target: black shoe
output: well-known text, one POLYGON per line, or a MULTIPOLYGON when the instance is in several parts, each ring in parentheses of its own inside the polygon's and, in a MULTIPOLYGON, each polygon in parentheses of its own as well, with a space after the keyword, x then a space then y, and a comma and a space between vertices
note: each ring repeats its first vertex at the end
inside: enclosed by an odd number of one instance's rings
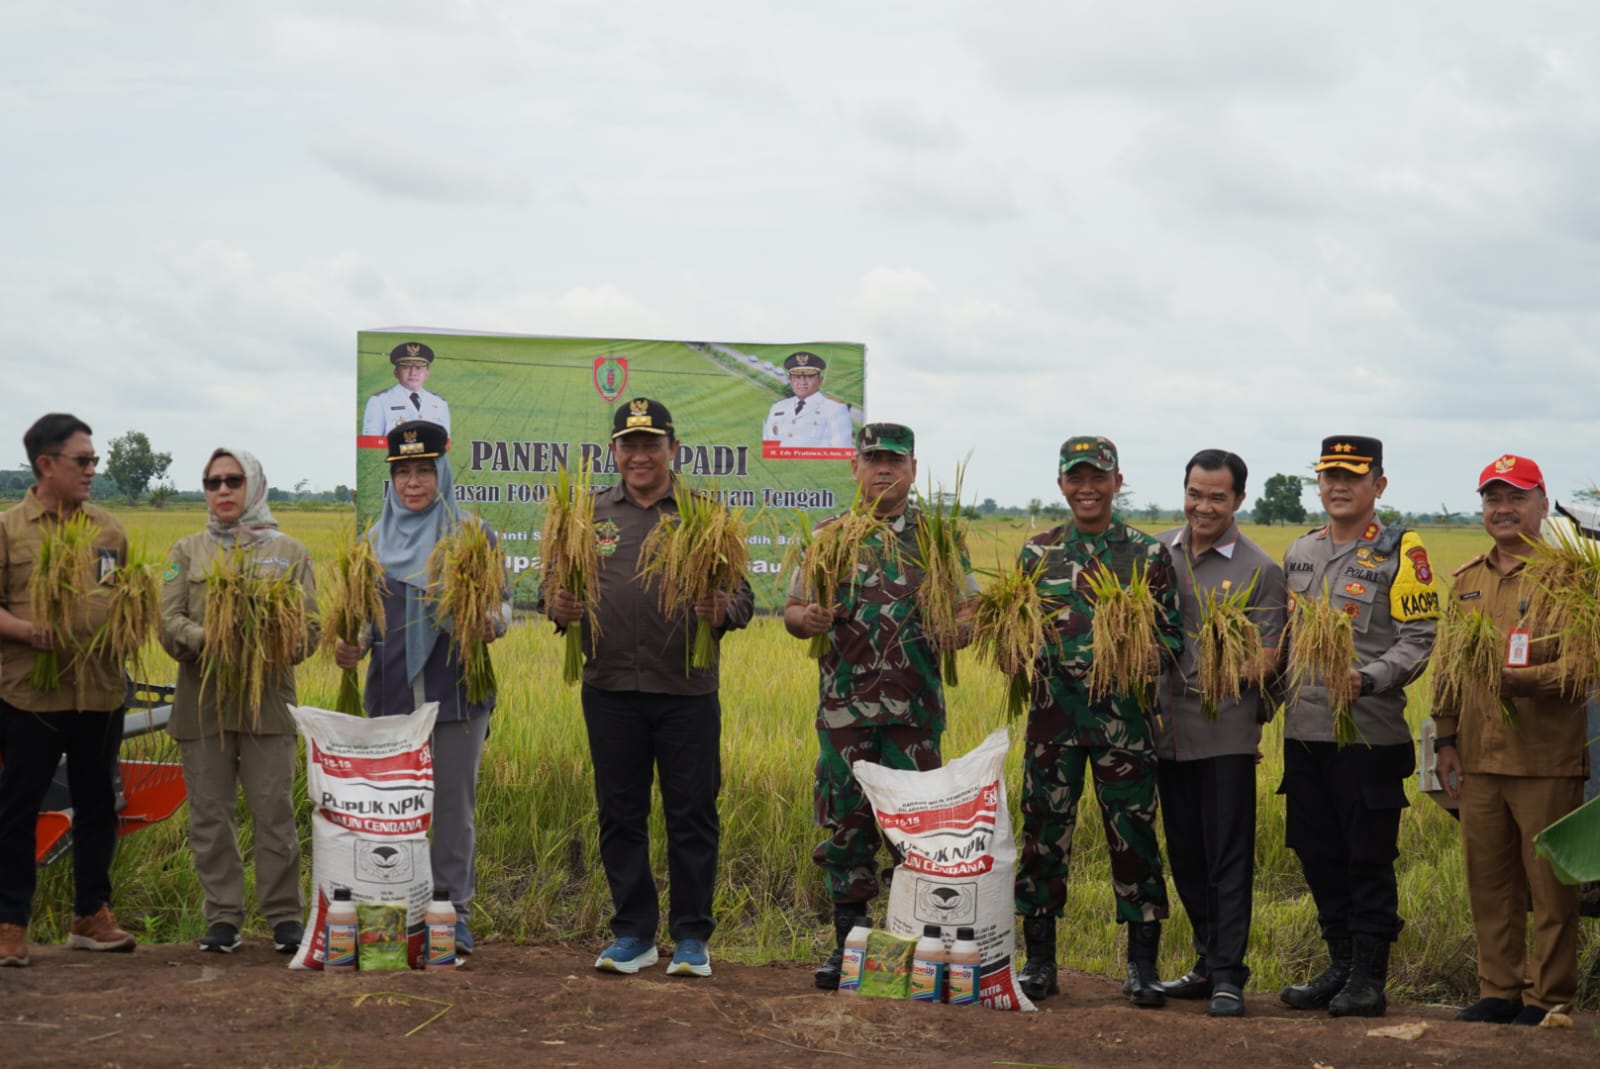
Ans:
POLYGON ((1126 975, 1123 991, 1134 1005, 1141 1008, 1159 1008, 1165 1006, 1166 994, 1160 983, 1157 968, 1160 934, 1160 921, 1128 923, 1128 957, 1126 975))
POLYGON ((1050 995, 1059 993, 1056 962, 1040 960, 1030 960, 1023 965, 1017 976, 1019 989, 1032 1001, 1038 1002, 1050 995))
POLYGON ((1182 1000, 1199 1000, 1211 997, 1213 993, 1213 983, 1210 978, 1196 971, 1192 970, 1176 980, 1162 982, 1159 986, 1163 989, 1167 997, 1182 1000))
POLYGON ((1218 982, 1211 997, 1208 1013, 1209 1017, 1244 1017, 1245 1007, 1241 989, 1236 985, 1225 982, 1218 982))
POLYGON ((844 944, 851 930, 858 926, 871 926, 863 904, 853 903, 846 905, 836 905, 834 911, 835 948, 825 962, 814 971, 814 984, 819 990, 837 990, 841 982, 844 944))
POLYGON ((1532 1005, 1523 1005, 1520 1010, 1510 1022, 1514 1025, 1529 1026, 1539 1026, 1548 1015, 1548 1011, 1540 1007, 1532 1005))
POLYGON ((1332 1017, 1381 1017, 1386 1015, 1385 989, 1390 945, 1389 940, 1357 935, 1353 940, 1350 976, 1344 988, 1330 1000, 1328 1008, 1332 1017))
POLYGON ((291 954, 298 950, 304 938, 304 926, 297 920, 281 921, 273 927, 273 937, 275 949, 280 953, 291 954))
POLYGON ((1502 1024, 1512 1022, 1518 1015, 1523 1007, 1520 1002, 1501 998, 1485 997, 1478 1000, 1458 1012, 1454 1019, 1458 1021, 1502 1024))
POLYGON ((1030 1000, 1039 1001, 1050 995, 1059 993, 1056 962, 1057 931, 1055 916, 1024 917, 1022 927, 1027 959, 1017 976, 1019 988, 1030 1000))
POLYGON ((224 922, 218 922, 210 925, 198 944, 201 951, 231 953, 240 946, 240 933, 237 926, 224 922))
POLYGON ((816 988, 824 990, 837 990, 840 984, 842 974, 843 952, 842 948, 836 948, 820 967, 814 971, 814 981, 816 988))
POLYGON ((1352 944, 1348 938, 1328 940, 1330 966, 1305 984, 1286 987, 1280 993, 1280 1000, 1292 1008, 1303 1010, 1320 1010, 1327 1009, 1333 998, 1345 987, 1350 975, 1352 944))

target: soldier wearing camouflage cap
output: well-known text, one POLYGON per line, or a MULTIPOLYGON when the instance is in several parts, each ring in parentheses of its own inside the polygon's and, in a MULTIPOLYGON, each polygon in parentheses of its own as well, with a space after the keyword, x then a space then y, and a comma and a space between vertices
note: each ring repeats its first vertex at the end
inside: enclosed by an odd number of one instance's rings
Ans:
POLYGON ((849 448, 851 444, 852 420, 849 406, 822 394, 821 388, 827 361, 817 354, 802 350, 792 353, 784 362, 791 395, 773 403, 763 423, 763 441, 774 441, 786 446, 821 448, 849 448))
POLYGON ((389 354, 397 384, 370 396, 363 414, 362 435, 374 437, 384 436, 402 423, 420 421, 438 424, 448 431, 450 427, 449 406, 443 397, 423 388, 430 375, 435 352, 423 342, 407 341, 395 346, 389 354))
MULTIPOLYGON (((925 631, 916 596, 922 573, 914 565, 921 512, 909 497, 916 474, 913 431, 899 424, 871 423, 861 428, 851 466, 862 499, 892 532, 892 540, 874 535, 863 544, 867 570, 854 583, 842 585, 833 610, 820 606, 797 568, 783 615, 787 631, 799 639, 827 635, 827 648, 820 660, 819 704, 815 723, 819 744, 814 800, 815 821, 830 832, 812 856, 823 871, 834 910, 835 950, 814 975, 819 989, 839 987, 843 941, 852 927, 866 923, 868 907, 879 891, 876 854, 881 841, 872 809, 850 769, 855 761, 866 760, 892 768, 926 770, 939 767, 945 716, 940 668, 941 649, 925 631)), ((976 596, 978 583, 967 567, 967 594, 976 596)), ((963 646, 971 638, 964 627, 957 643, 963 646)), ((974 603, 969 599, 961 615, 969 616, 974 603)), ((835 516, 818 525, 818 531, 839 519, 835 516)))
POLYGON ((1065 905, 1070 854, 1086 764, 1092 774, 1109 845, 1118 921, 1128 926, 1128 969, 1124 990, 1136 1006, 1160 1007, 1165 1001, 1156 970, 1161 920, 1169 913, 1155 830, 1157 755, 1147 713, 1161 661, 1175 661, 1183 649, 1182 617, 1175 571, 1166 545, 1116 519, 1112 507, 1123 482, 1116 445, 1102 436, 1068 438, 1059 451, 1058 485, 1073 514, 1069 522, 1029 538, 1021 550, 1021 564, 1036 575, 1042 599, 1051 613, 1052 633, 1037 658, 1025 737, 1021 848, 1014 895, 1028 953, 1018 984, 1035 1001, 1056 992, 1056 921, 1065 905), (1126 585, 1136 568, 1145 576, 1156 603, 1159 647, 1149 650, 1151 694, 1112 694, 1092 702, 1085 682, 1092 660, 1092 630, 1095 607, 1087 580, 1096 570, 1109 569, 1126 585))

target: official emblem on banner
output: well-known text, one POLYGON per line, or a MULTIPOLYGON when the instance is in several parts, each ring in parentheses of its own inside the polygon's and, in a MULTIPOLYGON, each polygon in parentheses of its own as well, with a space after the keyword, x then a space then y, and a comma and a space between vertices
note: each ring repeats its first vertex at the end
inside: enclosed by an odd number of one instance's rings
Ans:
POLYGON ((598 393, 608 402, 613 402, 625 391, 628 380, 628 359, 608 354, 595 358, 593 365, 593 382, 598 393))

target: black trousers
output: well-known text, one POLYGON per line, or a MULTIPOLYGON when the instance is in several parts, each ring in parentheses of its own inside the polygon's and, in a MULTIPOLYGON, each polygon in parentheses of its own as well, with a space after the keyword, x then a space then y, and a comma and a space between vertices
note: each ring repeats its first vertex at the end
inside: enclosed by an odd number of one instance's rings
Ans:
POLYGON ((594 771, 601 857, 615 909, 611 927, 615 935, 655 939, 659 924, 659 899, 650 863, 649 824, 653 777, 659 776, 668 845, 669 899, 668 930, 673 940, 709 938, 715 926, 712 914, 720 832, 717 803, 720 786, 720 704, 717 694, 689 696, 601 690, 584 684, 581 697, 594 771))
POLYGON ((35 831, 38 812, 62 756, 66 756, 73 812, 74 914, 89 915, 111 900, 110 871, 118 829, 115 777, 110 773, 122 740, 123 710, 30 713, 0 701, 0 752, 5 756, 0 771, 0 923, 28 924, 36 882, 35 831))
POLYGON ((1231 754, 1190 761, 1159 761, 1157 779, 1171 878, 1192 925, 1197 971, 1216 981, 1244 986, 1250 974, 1245 962, 1252 914, 1256 800, 1255 754, 1231 754))
POLYGON ((1410 743, 1370 747, 1358 742, 1340 748, 1336 743, 1285 740, 1283 792, 1287 797, 1286 844, 1297 853, 1317 907, 1320 927, 1326 941, 1361 935, 1392 942, 1402 929, 1395 872, 1401 811, 1408 806, 1403 783, 1415 768, 1415 747, 1410 743))

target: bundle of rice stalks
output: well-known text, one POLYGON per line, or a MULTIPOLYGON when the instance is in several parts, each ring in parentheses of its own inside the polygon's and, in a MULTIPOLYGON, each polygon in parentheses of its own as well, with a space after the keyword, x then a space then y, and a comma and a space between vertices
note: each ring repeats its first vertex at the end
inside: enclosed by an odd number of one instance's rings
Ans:
POLYGON ((1600 675, 1600 542, 1586 537, 1569 524, 1561 524, 1548 541, 1530 541, 1532 550, 1524 573, 1534 586, 1526 618, 1535 624, 1534 642, 1555 640, 1559 642, 1558 673, 1564 691, 1577 696, 1586 693, 1600 675))
POLYGON ((941 675, 946 685, 958 684, 956 646, 960 626, 957 615, 965 599, 966 555, 967 530, 970 523, 960 504, 965 463, 957 466, 954 494, 935 492, 931 479, 927 494, 918 494, 921 515, 915 530, 919 568, 924 572, 915 595, 924 630, 941 653, 941 675))
POLYGON ((1098 701, 1111 694, 1133 695, 1141 709, 1148 708, 1150 683, 1154 682, 1149 670, 1149 652, 1157 647, 1159 640, 1156 625, 1157 608, 1145 570, 1140 562, 1135 562, 1127 586, 1123 585, 1111 568, 1102 564, 1087 571, 1087 581, 1095 603, 1092 625, 1092 660, 1087 680, 1090 701, 1098 701))
POLYGON ((306 636, 305 592, 291 570, 265 575, 249 547, 229 547, 218 550, 206 572, 205 639, 201 655, 202 683, 215 689, 219 710, 236 705, 252 729, 259 724, 261 697, 266 684, 291 668, 306 636))
MULTIPOLYGON (((562 589, 583 603, 592 635, 598 637, 599 566, 594 527, 594 501, 590 466, 584 462, 575 481, 566 465, 559 469, 556 481, 547 494, 547 511, 541 532, 542 578, 547 597, 562 589)), ((583 663, 582 626, 566 627, 563 681, 571 685, 581 677, 583 663)))
POLYGON ((1222 703, 1239 700, 1245 687, 1261 685, 1266 666, 1259 629, 1249 617, 1248 605, 1259 577, 1259 571, 1249 585, 1240 589, 1231 589, 1231 581, 1225 579, 1220 587, 1206 590, 1200 598, 1201 612, 1197 635, 1197 670, 1203 719, 1217 721, 1222 703))
POLYGON ((453 620, 452 644, 464 671, 467 699, 474 703, 486 701, 496 690, 496 678, 487 647, 486 629, 499 613, 507 592, 503 559, 490 539, 488 529, 480 520, 460 522, 436 544, 429 561, 429 586, 440 617, 453 620))
POLYGON ((62 523, 41 525, 41 540, 29 585, 30 609, 33 624, 49 636, 53 648, 35 653, 28 684, 41 693, 53 692, 61 686, 60 651, 73 649, 72 626, 82 610, 84 601, 96 585, 94 543, 100 528, 81 510, 62 523))
MULTIPOLYGON (((385 587, 384 574, 370 541, 370 523, 367 531, 357 536, 354 526, 343 528, 336 546, 332 569, 324 588, 321 613, 322 625, 320 644, 323 651, 330 654, 339 640, 350 646, 359 646, 367 629, 380 634, 387 625, 382 600, 385 587)), ((357 668, 342 670, 335 708, 339 712, 357 716, 364 715, 357 668)))
POLYGON ((134 679, 144 678, 143 651, 147 642, 159 627, 161 586, 164 557, 151 554, 145 544, 130 545, 126 562, 117 569, 109 579, 106 617, 91 639, 86 651, 92 656, 107 654, 118 664, 127 664, 134 679))
POLYGON ((1038 581, 1044 562, 1042 558, 1034 567, 1025 567, 1020 560, 997 568, 990 582, 980 593, 973 624, 975 637, 982 655, 1008 677, 1006 709, 1009 718, 1016 718, 1027 710, 1031 696, 1034 662, 1047 640, 1048 615, 1039 590, 1038 581))
MULTIPOLYGON (((719 591, 732 594, 743 580, 748 567, 748 524, 742 510, 726 508, 716 493, 693 492, 684 487, 676 494, 677 514, 664 512, 641 546, 638 577, 657 589, 659 606, 665 616, 674 617, 689 613, 698 601, 719 591)), ((688 646, 686 672, 712 666, 718 653, 711 622, 697 619, 694 637, 688 646)))
POLYGON ((1296 691, 1315 680, 1321 680, 1326 687, 1332 709, 1335 740, 1341 746, 1360 740, 1361 736, 1355 724, 1352 707, 1355 696, 1350 689, 1348 675, 1356 660, 1352 618, 1334 605, 1325 582, 1322 596, 1303 595, 1297 598, 1292 620, 1287 668, 1296 691))
POLYGON ((1458 710, 1474 695, 1488 695, 1498 701, 1503 719, 1514 729, 1517 725, 1517 713, 1513 703, 1499 697, 1505 644, 1505 639, 1493 621, 1480 610, 1463 611, 1453 596, 1438 624, 1431 660, 1437 687, 1437 703, 1443 707, 1458 710))
MULTIPOLYGON (((783 566, 783 574, 790 574, 790 568, 799 568, 805 586, 817 604, 831 613, 837 608, 840 589, 853 590, 861 579, 860 567, 871 553, 869 542, 876 542, 886 554, 898 554, 899 539, 885 521, 874 514, 872 501, 865 498, 858 487, 851 509, 820 529, 814 530, 805 512, 799 512, 799 534, 791 539, 783 566)), ((813 659, 821 659, 828 649, 829 635, 825 633, 810 638, 807 654, 813 659)))

